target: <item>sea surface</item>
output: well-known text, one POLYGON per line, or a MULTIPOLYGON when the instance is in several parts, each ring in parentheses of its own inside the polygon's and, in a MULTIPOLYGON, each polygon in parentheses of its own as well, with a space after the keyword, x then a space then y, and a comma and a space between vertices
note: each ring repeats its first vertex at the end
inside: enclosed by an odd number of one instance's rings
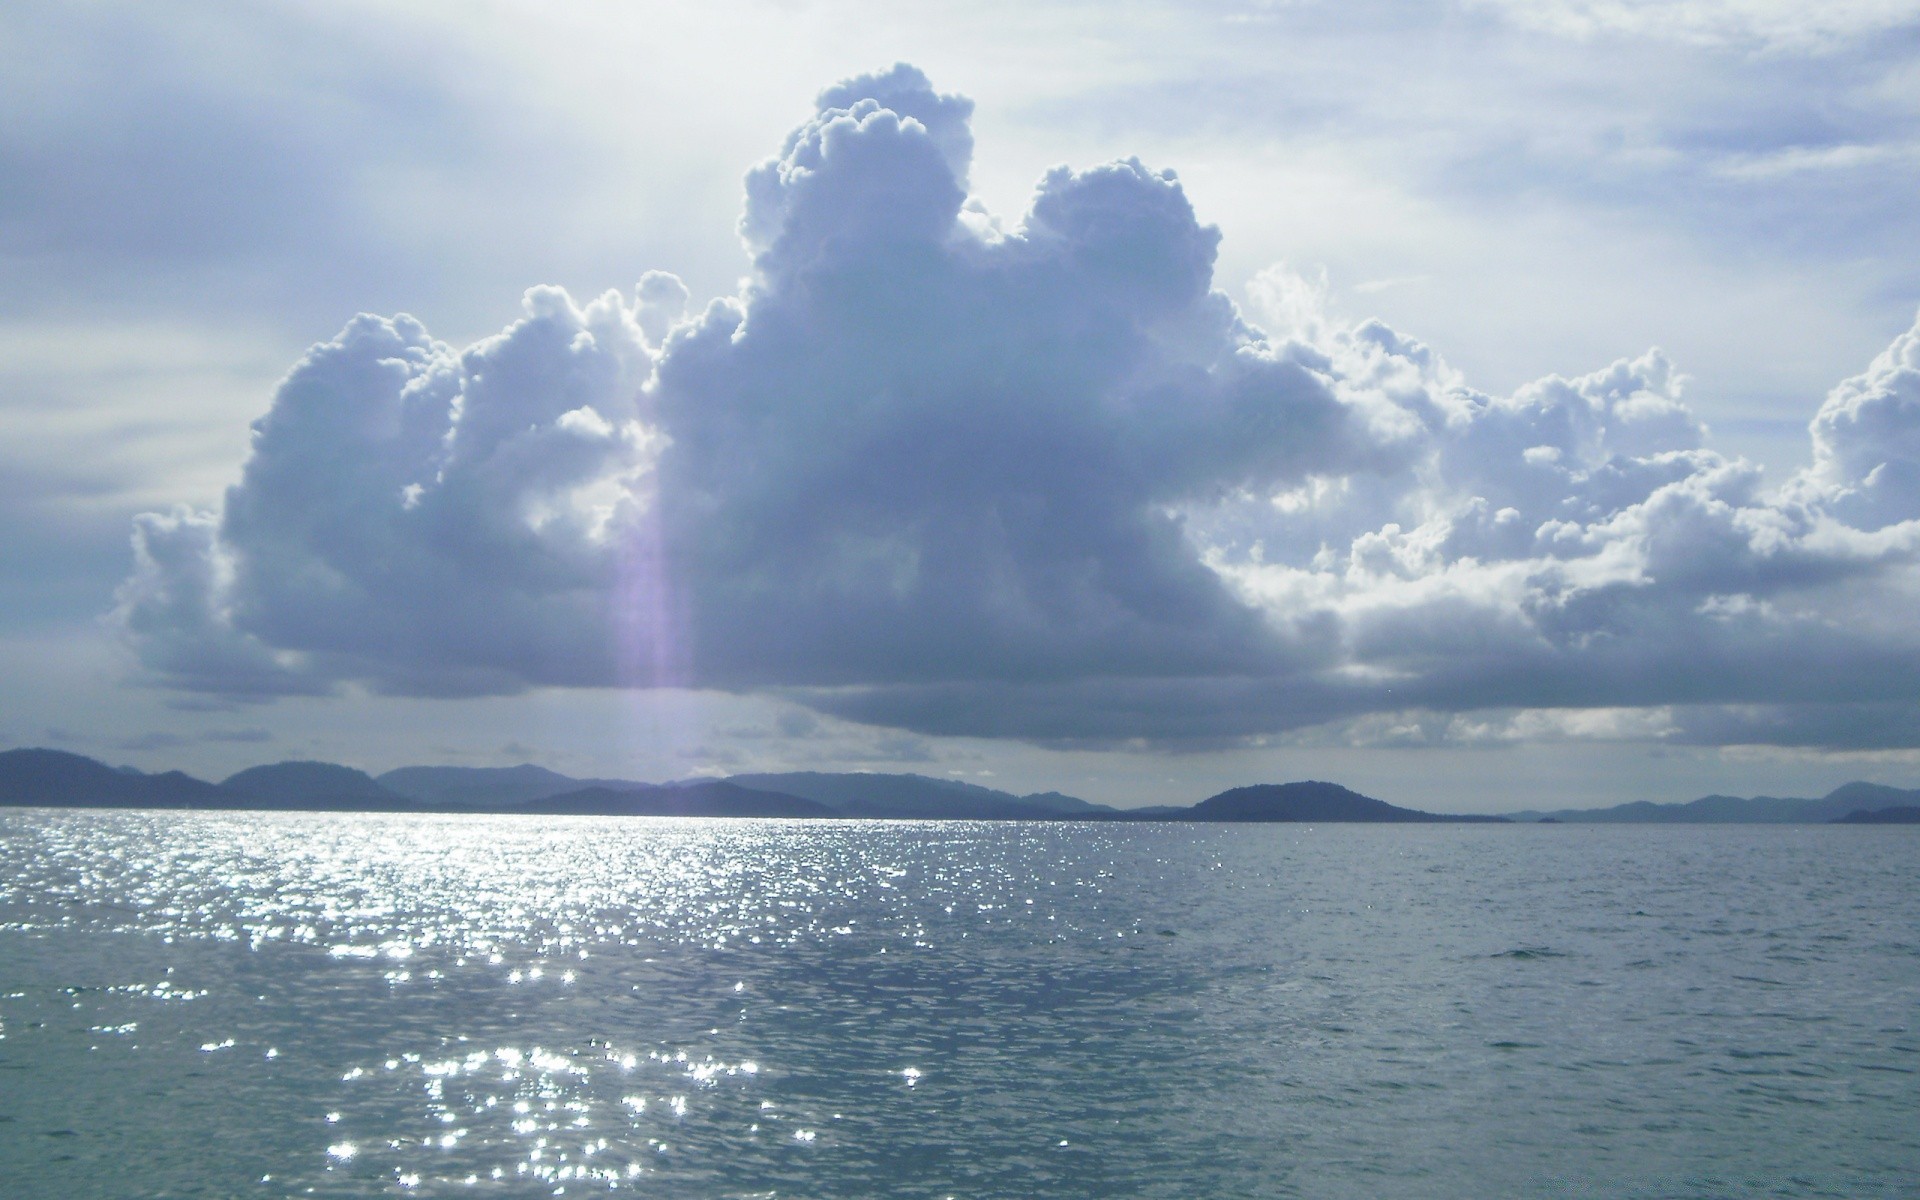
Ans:
POLYGON ((759 1197, 1920 1197, 1920 828, 1819 827, 1369 826, 836 822, 0 810, 0 1195, 7 1197, 562 1196, 759 1197))

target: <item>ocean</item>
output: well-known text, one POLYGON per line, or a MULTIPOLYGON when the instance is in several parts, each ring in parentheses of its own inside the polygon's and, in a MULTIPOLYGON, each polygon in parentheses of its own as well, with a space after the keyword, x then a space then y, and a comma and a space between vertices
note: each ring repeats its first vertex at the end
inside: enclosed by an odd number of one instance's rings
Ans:
POLYGON ((665 1197, 1910 1197, 1920 1195, 1920 832, 1909 827, 1112 825, 0 810, 0 1197, 660 1196, 665 1197))

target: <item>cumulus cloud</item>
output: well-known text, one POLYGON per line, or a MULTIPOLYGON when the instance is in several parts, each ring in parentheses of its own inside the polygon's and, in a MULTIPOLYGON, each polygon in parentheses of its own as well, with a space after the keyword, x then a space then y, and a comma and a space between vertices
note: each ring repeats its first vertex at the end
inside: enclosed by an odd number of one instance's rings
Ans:
POLYGON ((1915 325, 1875 359, 1867 371, 1835 387, 1811 424, 1815 465, 1801 483, 1812 503, 1823 501, 1850 525, 1875 532, 1920 513, 1920 325, 1915 325))
POLYGON ((1495 396, 1476 391, 1431 348, 1382 324, 1329 317, 1313 284, 1276 272, 1258 285, 1251 317, 1212 286, 1218 231, 1199 223, 1175 175, 1130 161, 1046 174, 1022 218, 1005 225, 968 198, 971 105, 902 66, 833 86, 775 156, 749 172, 740 227, 752 270, 741 291, 689 316, 687 288, 663 273, 584 304, 551 287, 529 291, 521 320, 463 351, 436 341, 413 319, 361 317, 296 363, 255 428, 252 454, 221 510, 143 516, 116 616, 148 670, 176 687, 232 696, 322 690, 350 682, 400 694, 482 694, 540 686, 692 686, 779 691, 825 713, 925 733, 1196 745, 1349 721, 1355 740, 1685 736, 1719 727, 1790 741, 1790 718, 1736 721, 1711 714, 1920 702, 1920 630, 1912 619, 1920 512, 1920 326, 1829 397, 1813 424, 1813 465, 1776 490, 1749 464, 1718 455, 1684 401, 1684 376, 1659 352, 1495 396))

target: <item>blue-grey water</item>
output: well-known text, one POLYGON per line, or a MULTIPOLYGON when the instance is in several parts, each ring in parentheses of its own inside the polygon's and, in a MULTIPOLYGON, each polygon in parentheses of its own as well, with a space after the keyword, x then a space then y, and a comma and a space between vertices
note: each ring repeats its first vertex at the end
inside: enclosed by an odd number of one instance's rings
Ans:
POLYGON ((1920 1187, 1920 830, 1899 828, 1085 825, 16 811, 0 812, 0 1196, 256 1196, 1069 1197, 1916 1196, 1920 1187))

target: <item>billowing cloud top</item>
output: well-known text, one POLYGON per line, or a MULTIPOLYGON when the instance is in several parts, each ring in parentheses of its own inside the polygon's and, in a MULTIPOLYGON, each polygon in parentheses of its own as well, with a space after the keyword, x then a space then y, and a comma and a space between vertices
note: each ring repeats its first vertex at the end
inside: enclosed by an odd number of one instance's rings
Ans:
POLYGON ((917 730, 1044 739, 1206 742, 1343 722, 1406 736, 1472 736, 1505 723, 1731 740, 1910 742, 1920 682, 1914 549, 1920 542, 1920 326, 1831 394, 1812 424, 1814 464, 1771 493, 1753 466, 1716 455, 1681 399, 1682 378, 1660 353, 1496 397, 1473 391, 1430 348, 1381 325, 1302 321, 1282 339, 1253 326, 1211 283, 1218 231, 1199 224, 1175 176, 1130 161, 1046 175, 1020 223, 1006 228, 967 197, 971 105, 905 66, 831 87, 777 156, 748 173, 741 229, 753 266, 744 292, 687 315, 687 289, 662 273, 583 305, 553 287, 529 291, 522 320, 462 351, 437 342, 413 319, 360 316, 283 380, 222 511, 144 515, 116 616, 148 670, 176 687, 265 696, 357 683, 403 694, 479 694, 543 685, 776 689, 828 712, 917 730))

